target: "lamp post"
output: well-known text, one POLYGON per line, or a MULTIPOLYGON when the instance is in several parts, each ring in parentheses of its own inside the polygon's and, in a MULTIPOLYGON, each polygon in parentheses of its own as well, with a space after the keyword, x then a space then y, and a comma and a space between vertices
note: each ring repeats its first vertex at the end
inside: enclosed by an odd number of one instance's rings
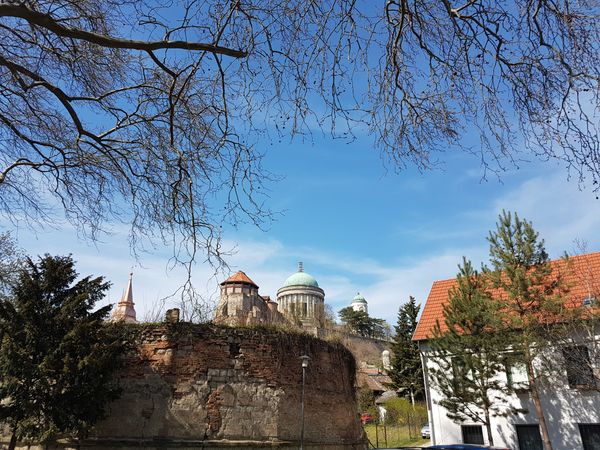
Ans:
POLYGON ((301 427, 300 446, 300 450, 304 450, 304 407, 305 385, 305 375, 306 369, 311 358, 307 355, 303 355, 298 358, 301 359, 302 373, 301 410, 301 427))

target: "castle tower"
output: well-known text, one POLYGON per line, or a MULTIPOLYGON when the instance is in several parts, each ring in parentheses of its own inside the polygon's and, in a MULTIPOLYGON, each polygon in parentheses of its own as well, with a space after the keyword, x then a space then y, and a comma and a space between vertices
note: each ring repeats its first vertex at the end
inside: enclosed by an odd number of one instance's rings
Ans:
POLYGON ((277 302, 279 306, 279 311, 285 315, 290 320, 299 320, 304 328, 316 331, 324 315, 324 291, 319 286, 315 278, 304 271, 303 262, 298 262, 298 271, 287 278, 282 286, 277 292, 277 302))
POLYGON ((260 297, 258 293, 259 287, 242 271, 238 271, 220 284, 220 300, 216 312, 215 321, 218 323, 223 323, 231 325, 245 325, 253 322, 252 318, 253 308, 256 304, 265 303, 260 297))
POLYGON ((121 321, 129 323, 137 323, 136 316, 136 312, 134 306, 132 290, 132 279, 133 273, 130 274, 127 286, 120 301, 118 303, 112 314, 111 321, 121 321))
POLYGON ((352 301, 351 306, 354 311, 362 311, 368 314, 368 307, 366 299, 358 292, 356 296, 354 297, 352 301))

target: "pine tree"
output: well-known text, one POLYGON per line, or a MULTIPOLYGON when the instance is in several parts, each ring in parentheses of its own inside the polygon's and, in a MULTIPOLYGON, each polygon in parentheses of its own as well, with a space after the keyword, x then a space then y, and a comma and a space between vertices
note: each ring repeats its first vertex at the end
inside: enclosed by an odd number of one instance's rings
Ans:
POLYGON ((542 373, 534 366, 534 360, 539 361, 562 341, 570 331, 570 324, 578 323, 582 312, 580 308, 565 308, 564 297, 568 289, 561 275, 554 271, 542 241, 530 222, 521 219, 517 216, 503 211, 499 218, 496 230, 490 233, 488 240, 490 244, 490 260, 492 268, 489 273, 493 286, 506 293, 501 299, 503 315, 509 327, 514 331, 511 345, 514 351, 522 354, 528 375, 532 400, 539 422, 541 436, 545 450, 552 450, 547 426, 539 395, 539 383, 542 373))
POLYGON ((457 421, 468 420, 481 423, 486 427, 489 444, 493 445, 491 422, 492 416, 504 416, 518 411, 507 403, 499 402, 498 393, 510 394, 511 388, 498 377, 511 362, 506 350, 510 347, 512 340, 502 316, 501 305, 490 293, 490 285, 485 276, 474 270, 470 261, 463 259, 463 264, 459 268, 455 287, 449 291, 449 302, 444 308, 444 328, 438 322, 434 329, 434 336, 430 343, 430 356, 436 364, 430 371, 431 378, 443 397, 440 403, 448 412, 448 417, 457 421))
POLYGON ((54 257, 46 255, 37 262, 28 259, 8 297, 0 301, 0 421, 10 426, 12 436, 10 448, 14 448, 17 440, 49 442, 59 434, 77 437, 83 436, 88 428, 104 416, 104 405, 119 396, 119 390, 113 375, 121 364, 120 356, 127 347, 121 326, 103 322, 109 311, 110 305, 93 311, 94 306, 104 295, 110 285, 101 278, 86 277, 76 281, 78 275, 71 257, 54 257))
POLYGON ((338 313, 341 321, 353 332, 362 336, 367 337, 381 339, 386 338, 388 333, 388 325, 384 319, 372 318, 365 312, 360 310, 356 311, 350 306, 341 309, 338 313))
POLYGON ((414 406, 415 400, 423 399, 424 387, 423 374, 422 367, 418 345, 412 341, 412 337, 415 331, 417 324, 417 319, 420 309, 420 305, 417 305, 415 298, 410 296, 408 302, 403 305, 399 308, 397 325, 395 327, 395 332, 394 343, 392 347, 393 356, 392 365, 392 370, 388 373, 393 383, 393 387, 397 390, 406 393, 414 406))

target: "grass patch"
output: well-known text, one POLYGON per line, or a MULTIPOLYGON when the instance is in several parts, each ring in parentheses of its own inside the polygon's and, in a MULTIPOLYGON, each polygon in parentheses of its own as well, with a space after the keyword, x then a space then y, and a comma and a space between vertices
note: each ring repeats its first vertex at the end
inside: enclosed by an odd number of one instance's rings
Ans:
POLYGON ((399 447, 422 446, 430 443, 430 440, 422 439, 417 430, 417 435, 415 435, 415 429, 412 430, 412 437, 410 432, 408 426, 392 425, 387 425, 384 430, 383 425, 378 425, 376 429, 376 424, 365 424, 364 428, 371 444, 377 448, 392 448, 399 447))

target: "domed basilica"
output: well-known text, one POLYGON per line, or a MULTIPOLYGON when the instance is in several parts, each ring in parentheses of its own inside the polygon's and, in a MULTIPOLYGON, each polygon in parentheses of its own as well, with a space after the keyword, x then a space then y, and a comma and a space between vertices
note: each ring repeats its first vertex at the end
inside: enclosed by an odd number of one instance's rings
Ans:
POLYGON ((304 271, 303 265, 301 261, 298 265, 298 271, 287 278, 280 289, 278 289, 276 303, 268 296, 263 296, 258 293, 259 287, 243 272, 238 272, 221 283, 221 294, 215 317, 215 322, 234 325, 269 324, 295 324, 312 333, 317 334, 324 318, 324 304, 325 294, 315 278, 304 271))

